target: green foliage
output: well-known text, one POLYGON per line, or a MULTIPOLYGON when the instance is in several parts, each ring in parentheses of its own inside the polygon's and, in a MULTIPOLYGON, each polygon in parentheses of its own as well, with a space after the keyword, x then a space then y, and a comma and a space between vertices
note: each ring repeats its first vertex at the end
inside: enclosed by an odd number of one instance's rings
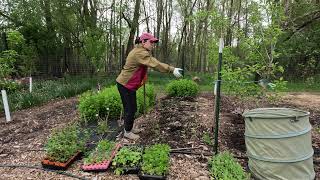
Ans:
POLYGON ((97 163, 100 163, 109 159, 113 149, 115 148, 115 143, 111 141, 105 140, 100 140, 96 148, 91 152, 90 153, 88 157, 84 158, 84 163, 85 165, 97 163))
POLYGON ((145 109, 146 113, 151 107, 153 107, 155 103, 155 97, 154 86, 152 85, 146 85, 146 97, 145 102, 146 107, 144 107, 144 98, 143 87, 140 88, 137 92, 137 115, 145 113, 142 111, 145 109))
MULTIPOLYGON (((99 93, 86 93, 80 97, 80 102, 78 108, 82 117, 87 121, 94 121, 98 119, 99 116, 100 118, 107 117, 113 119, 119 118, 123 107, 119 93, 116 86, 112 86, 104 89, 99 93)), ((155 103, 154 97, 155 99, 154 89, 152 85, 148 85, 146 88, 146 103, 147 109, 151 107, 155 103)), ((143 90, 140 88, 137 93, 137 108, 138 106, 137 115, 143 112, 143 90)))
POLYGON ((0 78, 5 78, 10 76, 16 71, 14 67, 16 60, 16 59, 18 55, 16 51, 12 50, 7 50, 0 53, 0 78))
POLYGON ((7 38, 9 49, 20 49, 23 44, 25 43, 25 39, 22 34, 18 31, 11 31, 7 33, 7 38))
POLYGON ((205 132, 202 137, 202 140, 208 145, 212 146, 213 144, 213 140, 210 136, 210 133, 209 132, 205 132))
POLYGON ((320 69, 319 56, 320 48, 319 44, 320 40, 320 28, 319 30, 320 23, 317 21, 313 21, 310 23, 305 23, 311 21, 316 12, 318 12, 319 6, 315 1, 295 1, 290 4, 290 10, 286 21, 287 25, 285 33, 280 37, 277 50, 280 54, 278 61, 286 69, 285 74, 286 79, 290 78, 290 80, 304 80, 310 77, 313 77, 320 74, 320 69), (305 28, 298 29, 298 27, 303 27, 305 28))
POLYGON ((249 180, 250 178, 249 174, 245 173, 243 169, 239 163, 235 160, 229 152, 224 152, 212 157, 212 158, 209 162, 208 161, 210 174, 213 179, 220 180, 231 180, 235 179, 240 180, 249 180))
POLYGON ((122 105, 120 95, 116 87, 114 86, 107 88, 103 89, 100 93, 84 95, 80 97, 80 102, 78 108, 82 117, 87 120, 90 121, 95 120, 99 117, 104 117, 108 116, 110 118, 118 118, 120 115, 122 109, 122 105))
POLYGON ((183 79, 179 80, 177 80, 170 82, 167 86, 166 90, 169 96, 182 97, 193 97, 197 95, 199 90, 199 88, 197 84, 191 80, 183 79))
POLYGON ((45 146, 46 153, 49 159, 53 161, 64 162, 65 162, 77 152, 80 151, 84 151, 85 147, 86 140, 88 139, 89 135, 86 133, 81 133, 78 126, 74 125, 72 125, 64 128, 63 129, 54 131, 50 136, 45 146), (81 137, 81 134, 85 134, 83 135, 81 137))
POLYGON ((162 176, 167 175, 169 170, 169 166, 170 156, 169 158, 170 147, 166 144, 156 144, 149 147, 147 147, 144 152, 143 156, 143 160, 141 169, 143 174, 153 175, 162 176))
MULTIPOLYGON (((13 93, 8 94, 10 110, 14 111, 31 107, 36 106, 51 100, 58 98, 66 98, 74 96, 96 87, 97 83, 101 79, 97 78, 93 79, 94 78, 72 77, 62 80, 52 81, 54 80, 46 81, 33 81, 33 92, 30 94, 28 90, 21 89, 21 86, 13 93)), ((106 80, 99 82, 103 85, 107 85, 114 81, 109 80, 107 81, 106 80)), ((0 111, 3 111, 2 99, 0 97, 0 111)), ((92 90, 87 93, 92 94, 92 90)))
POLYGON ((120 175, 124 173, 124 169, 127 168, 137 168, 142 158, 142 149, 141 147, 133 146, 125 146, 123 147, 122 147, 113 160, 112 164, 115 168, 114 172, 115 172, 116 175, 120 175))
POLYGON ((106 43, 102 37, 103 36, 103 32, 96 29, 93 30, 89 29, 88 32, 84 38, 84 49, 86 54, 90 59, 92 63, 92 64, 96 66, 96 69, 100 69, 104 67, 103 66, 106 54, 106 43))
POLYGON ((82 118, 89 121, 98 117, 100 108, 102 106, 102 102, 100 98, 97 94, 85 93, 80 96, 79 101, 78 109, 80 113, 82 118))
POLYGON ((35 68, 35 61, 37 57, 36 53, 36 49, 34 45, 32 44, 26 44, 26 41, 23 35, 18 31, 11 31, 7 33, 8 46, 10 50, 8 51, 14 51, 15 53, 14 60, 15 58, 14 67, 14 71, 15 75, 21 76, 25 76, 30 74, 35 68))
POLYGON ((99 115, 100 117, 104 117, 108 116, 109 118, 114 119, 119 118, 120 115, 122 110, 122 105, 120 95, 118 91, 116 86, 111 86, 113 87, 103 89, 98 95, 99 99, 102 101, 102 105, 99 110, 99 115))
POLYGON ((255 70, 249 67, 231 69, 231 68, 225 66, 225 67, 222 71, 222 91, 228 94, 235 95, 241 97, 254 96, 258 96, 262 95, 262 88, 260 87, 252 81, 255 70))
POLYGON ((101 120, 99 122, 98 120, 97 133, 97 134, 102 136, 103 135, 108 131, 108 125, 107 121, 101 120))
POLYGON ((16 91, 22 88, 22 86, 16 82, 11 80, 1 79, 0 80, 0 90, 6 90, 8 94, 16 91))

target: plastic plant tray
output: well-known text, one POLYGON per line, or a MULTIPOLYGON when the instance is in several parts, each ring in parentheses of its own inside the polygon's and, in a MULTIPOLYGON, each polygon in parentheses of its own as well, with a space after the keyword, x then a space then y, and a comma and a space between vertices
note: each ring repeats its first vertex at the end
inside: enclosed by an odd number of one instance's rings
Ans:
POLYGON ((72 156, 69 160, 65 162, 61 162, 53 161, 47 158, 43 159, 41 162, 43 168, 55 170, 65 170, 76 160, 80 157, 82 153, 81 152, 77 152, 76 154, 72 156))
POLYGON ((150 175, 139 173, 138 176, 140 180, 166 180, 167 176, 160 176, 154 175, 150 175))
MULTIPOLYGON (((123 167, 124 172, 123 173, 124 175, 133 174, 138 174, 140 170, 140 164, 142 162, 139 162, 139 164, 137 166, 131 167, 123 167)), ((122 146, 122 148, 125 147, 137 147, 141 148, 141 152, 143 153, 144 147, 142 145, 130 144, 126 144, 122 146)), ((140 160, 142 161, 142 159, 140 160)))
POLYGON ((121 146, 121 144, 116 144, 116 145, 111 154, 108 160, 104 161, 101 163, 90 164, 86 165, 82 165, 81 168, 84 171, 106 171, 109 167, 112 161, 112 160, 115 156, 121 146))

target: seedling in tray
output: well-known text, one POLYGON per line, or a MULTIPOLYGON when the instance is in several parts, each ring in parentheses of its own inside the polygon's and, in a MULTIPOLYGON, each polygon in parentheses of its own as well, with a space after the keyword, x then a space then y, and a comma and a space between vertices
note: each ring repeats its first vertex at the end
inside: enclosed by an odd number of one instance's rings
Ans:
POLYGON ((113 142, 105 140, 100 140, 96 148, 90 153, 88 157, 84 158, 84 164, 81 168, 85 171, 103 171, 107 170, 111 162, 121 145, 120 144, 116 144, 113 142))
POLYGON ((170 156, 169 158, 170 147, 166 144, 156 144, 152 146, 145 149, 143 156, 143 160, 140 175, 139 173, 139 178, 142 179, 166 179, 166 177, 169 171, 169 166, 170 156))
POLYGON ((81 133, 80 129, 77 125, 73 125, 63 128, 65 129, 58 130, 52 133, 47 142, 45 146, 46 154, 46 158, 41 162, 43 167, 53 169, 60 169, 64 170, 68 168, 68 167, 76 158, 80 156, 80 153, 84 151, 85 147, 85 143, 88 138, 88 133, 81 133))
POLYGON ((126 146, 122 147, 113 160, 112 164, 115 169, 114 171, 116 175, 127 174, 136 174, 139 172, 141 160, 142 160, 142 151, 143 151, 142 147, 136 146, 126 146))

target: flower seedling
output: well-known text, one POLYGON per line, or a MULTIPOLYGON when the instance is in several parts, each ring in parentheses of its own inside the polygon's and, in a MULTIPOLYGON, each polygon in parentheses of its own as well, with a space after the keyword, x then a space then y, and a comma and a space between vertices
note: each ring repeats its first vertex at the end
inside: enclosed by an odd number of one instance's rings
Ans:
POLYGON ((89 156, 84 159, 84 163, 85 165, 99 163, 106 161, 109 159, 113 149, 114 149, 115 145, 115 143, 110 141, 104 140, 100 140, 96 148, 89 154, 89 156))
POLYGON ((129 169, 133 169, 133 172, 137 173, 139 164, 140 164, 142 157, 142 149, 141 147, 133 146, 124 146, 124 147, 120 149, 120 150, 115 157, 112 163, 112 164, 115 168, 114 172, 115 172, 116 175, 120 175, 126 173, 126 171, 129 171, 129 169))
POLYGON ((152 146, 145 149, 145 151, 143 155, 143 160, 141 170, 142 168, 142 174, 152 175, 159 176, 165 176, 168 174, 169 168, 169 157, 170 147, 166 144, 156 144, 152 146))
POLYGON ((72 125, 65 128, 64 129, 55 131, 49 138, 45 146, 46 153, 47 155, 47 159, 54 161, 61 162, 65 162, 76 153, 79 152, 83 152, 85 148, 85 144, 87 139, 88 139, 88 133, 82 133, 84 134, 82 137, 80 136, 81 132, 77 126, 76 125, 72 125))

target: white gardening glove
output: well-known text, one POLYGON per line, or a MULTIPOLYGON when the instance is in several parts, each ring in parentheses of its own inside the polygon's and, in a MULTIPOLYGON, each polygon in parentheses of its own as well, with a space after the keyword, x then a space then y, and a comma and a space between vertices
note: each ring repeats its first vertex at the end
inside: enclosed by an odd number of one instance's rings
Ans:
POLYGON ((174 76, 178 78, 182 77, 182 74, 179 72, 184 70, 180 68, 174 68, 174 71, 173 72, 174 76))
POLYGON ((267 85, 268 89, 273 90, 275 89, 276 85, 272 83, 268 83, 267 85))

